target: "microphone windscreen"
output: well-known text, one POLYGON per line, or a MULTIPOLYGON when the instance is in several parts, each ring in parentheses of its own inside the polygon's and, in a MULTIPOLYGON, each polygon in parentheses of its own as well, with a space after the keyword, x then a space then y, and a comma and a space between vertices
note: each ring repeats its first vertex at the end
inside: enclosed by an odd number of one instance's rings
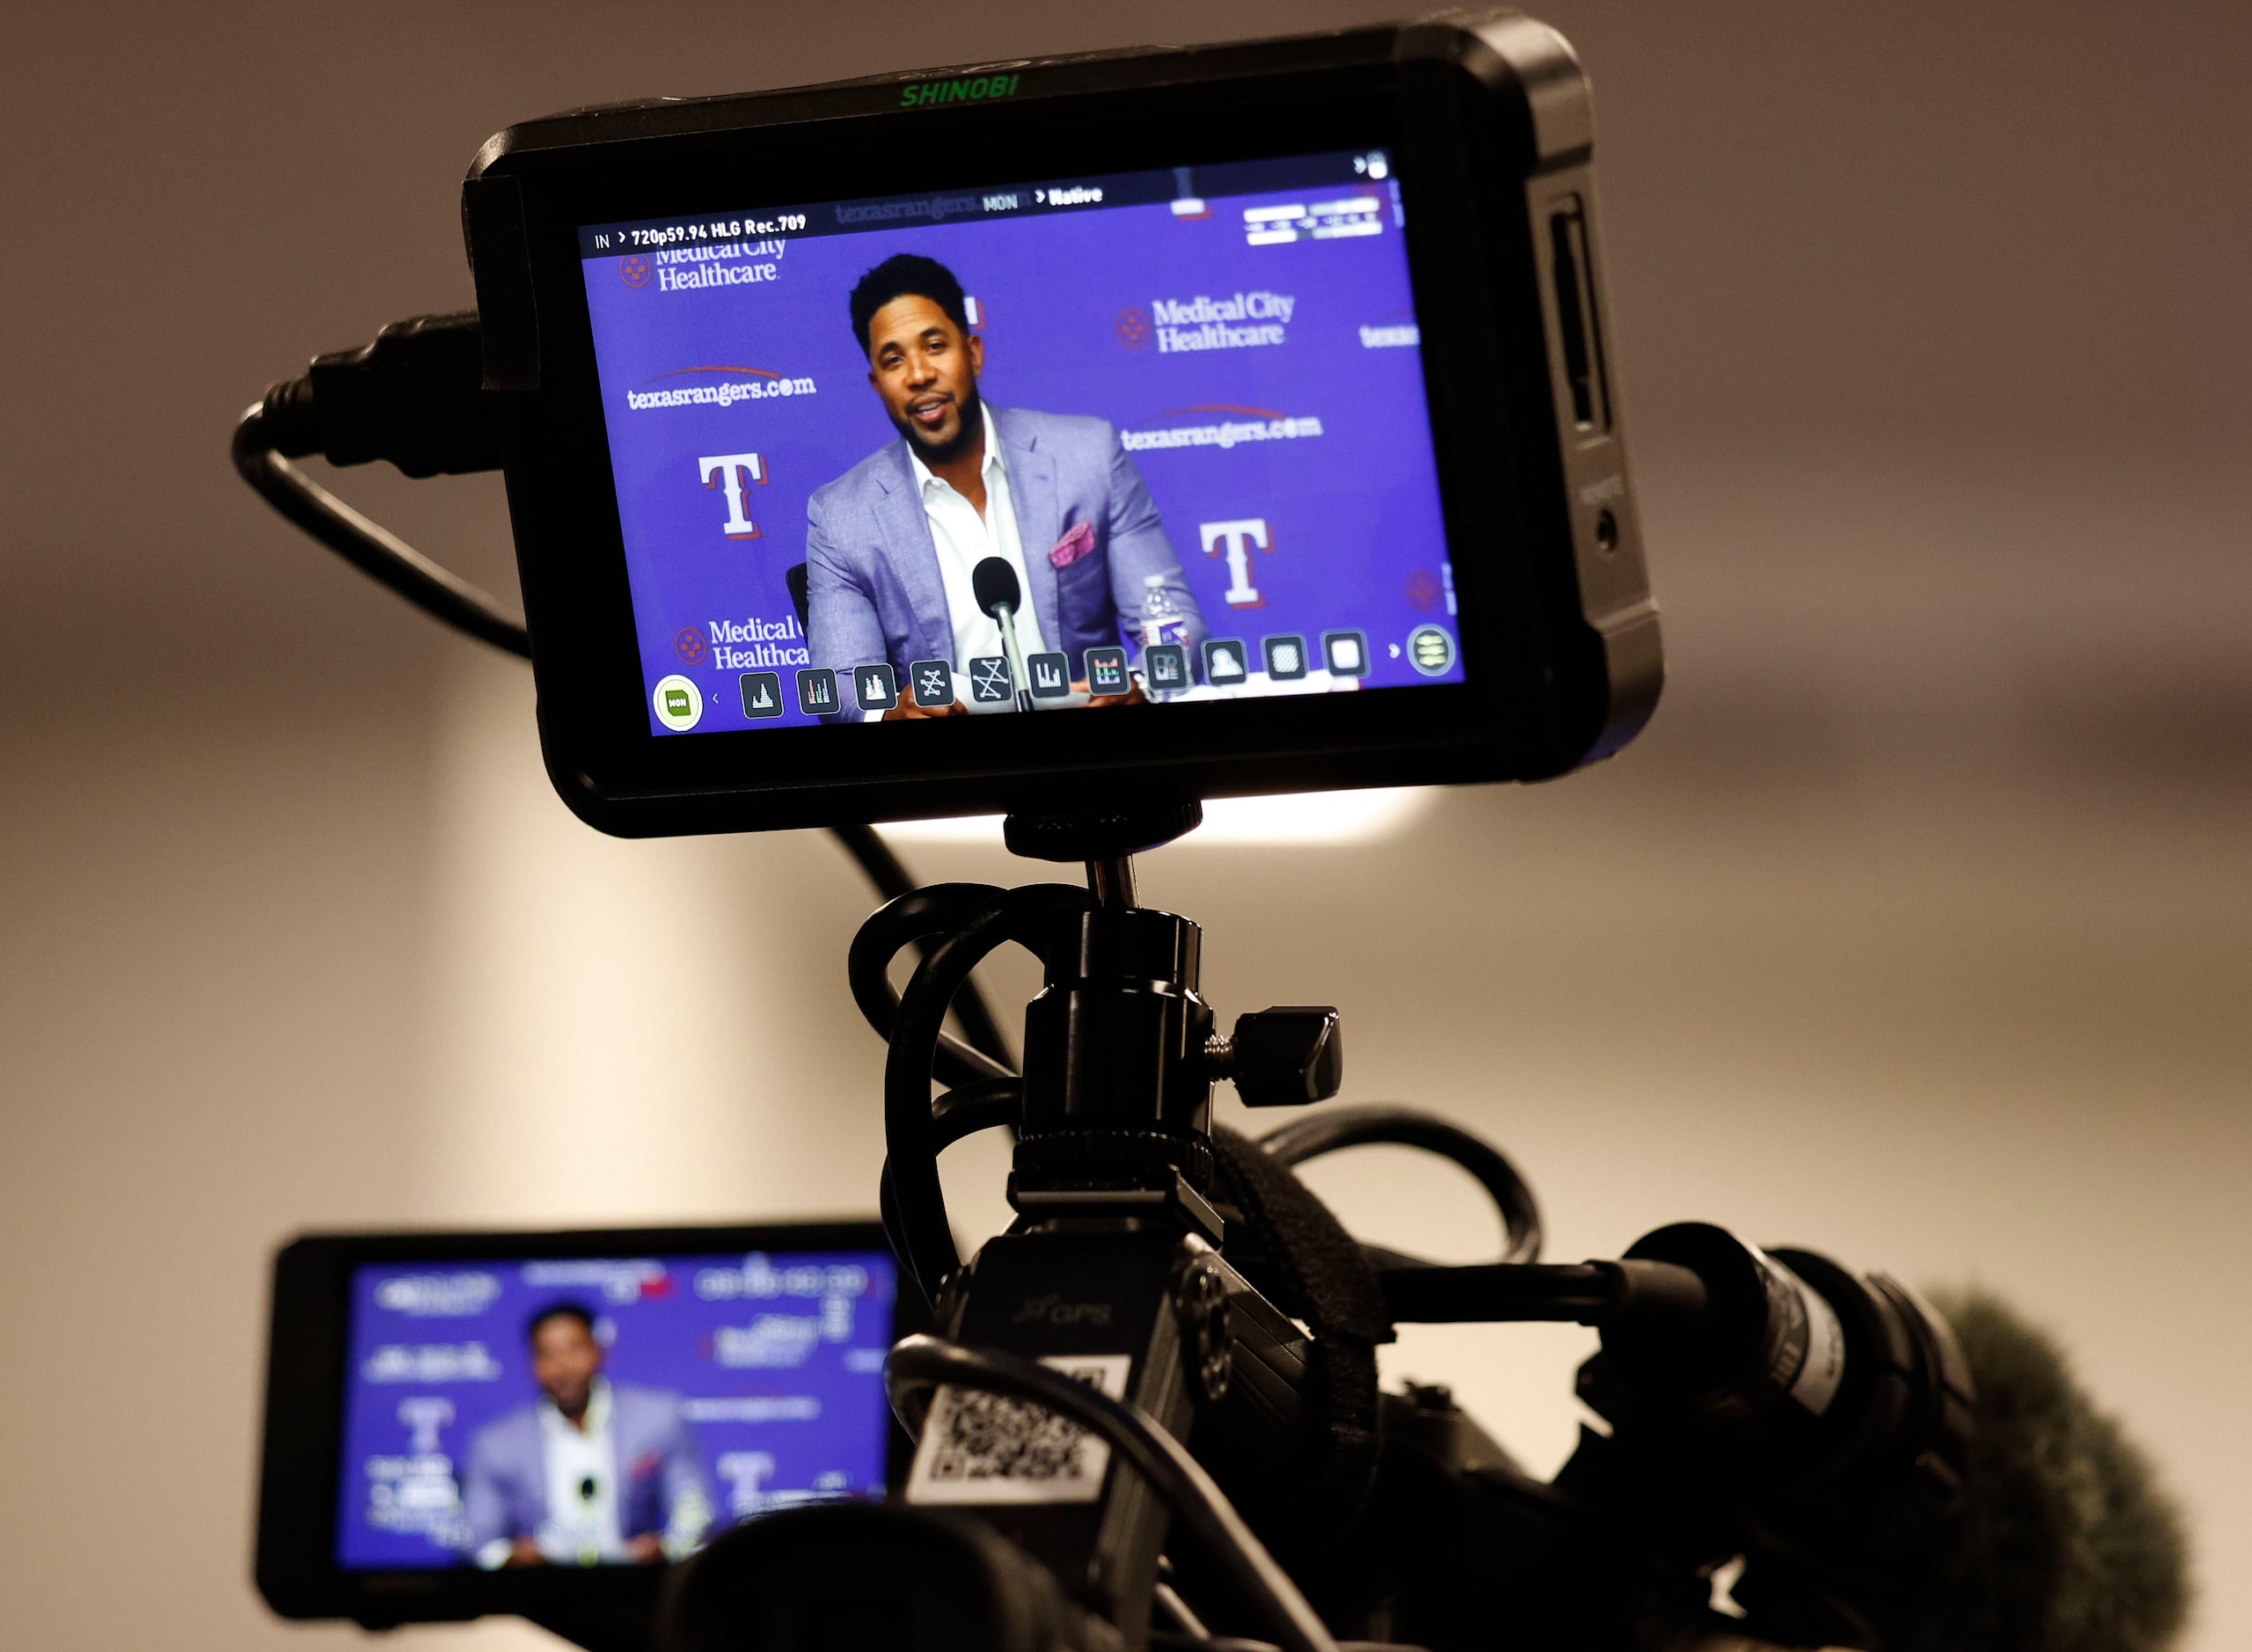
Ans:
POLYGON ((998 619, 998 610, 1005 604, 1013 612, 1021 608, 1021 595, 1020 582, 1011 565, 1000 556, 989 556, 976 564, 972 572, 973 594, 981 609, 990 617, 998 619))
POLYGON ((1907 1652, 2158 1652, 2173 1643, 2186 1618, 2190 1597, 2190 1555, 2180 1517, 2145 1455, 2080 1386, 2056 1343, 1992 1295, 1968 1290, 1937 1295, 1934 1301, 1957 1337, 1977 1388, 1976 1427, 1967 1462, 1965 1490, 1895 1646, 1907 1652))

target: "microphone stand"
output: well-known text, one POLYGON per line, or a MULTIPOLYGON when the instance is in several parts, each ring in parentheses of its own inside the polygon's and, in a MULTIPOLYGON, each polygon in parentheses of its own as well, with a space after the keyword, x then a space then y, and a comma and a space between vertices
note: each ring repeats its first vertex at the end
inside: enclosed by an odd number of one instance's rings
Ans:
POLYGON ((1005 654, 1015 687, 1016 710, 1029 713, 1034 708, 1027 668, 1013 621, 1014 605, 1006 602, 996 603, 989 612, 998 622, 1001 632, 1005 654))
POLYGON ((1005 655, 1015 688, 1015 710, 1027 713, 1034 709, 1029 677, 1013 618, 1024 598, 1017 572, 1003 557, 993 555, 983 559, 972 571, 972 592, 981 610, 997 623, 1002 637, 1005 655))

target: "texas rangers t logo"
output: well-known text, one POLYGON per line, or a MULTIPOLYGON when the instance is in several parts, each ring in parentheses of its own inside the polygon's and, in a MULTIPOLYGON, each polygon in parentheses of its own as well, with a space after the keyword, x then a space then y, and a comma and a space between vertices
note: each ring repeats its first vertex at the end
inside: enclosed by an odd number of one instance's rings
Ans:
POLYGON ((1205 555, 1224 555, 1230 579, 1224 600, 1233 607, 1263 607, 1264 597, 1255 587, 1252 575, 1251 552, 1254 545, 1261 553, 1272 553, 1270 528, 1265 519, 1243 519, 1199 524, 1200 543, 1205 555))
POLYGON ((746 482, 765 483, 767 479, 761 456, 754 452, 698 458, 699 476, 704 487, 724 486, 728 512, 723 531, 730 538, 743 539, 761 537, 761 530, 746 511, 746 482))

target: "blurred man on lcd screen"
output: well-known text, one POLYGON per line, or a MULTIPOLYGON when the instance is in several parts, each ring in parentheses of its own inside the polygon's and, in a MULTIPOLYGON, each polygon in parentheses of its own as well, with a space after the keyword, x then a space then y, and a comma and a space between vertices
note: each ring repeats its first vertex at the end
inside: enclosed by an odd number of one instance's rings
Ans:
MULTIPOLYGON (((850 296, 852 326, 870 362, 870 382, 901 437, 813 493, 808 507, 808 627, 812 662, 845 676, 852 667, 887 662, 903 683, 916 661, 947 661, 959 679, 976 660, 1005 655, 1000 629, 973 594, 972 569, 998 555, 1013 569, 1024 600, 1013 621, 1023 655, 1062 653, 1076 676, 1086 649, 1142 644, 1144 604, 1162 589, 1192 655, 1205 629, 1155 506, 1112 426, 1098 419, 991 406, 979 396, 984 341, 971 331, 963 289, 950 269, 931 259, 903 252, 869 269, 850 296)), ((886 719, 957 715, 973 708, 959 698, 932 707, 904 693, 886 719)), ((1086 700, 1100 706, 1139 699, 1136 688, 1086 700)))
POLYGON ((472 1560, 487 1568, 545 1565, 647 1564, 684 1557, 700 1543, 713 1523, 713 1502, 700 1453, 675 1394, 612 1382, 602 1374, 605 1356, 590 1312, 574 1303, 559 1303, 542 1310, 527 1327, 533 1371, 542 1398, 486 1425, 473 1438, 462 1493, 472 1560))

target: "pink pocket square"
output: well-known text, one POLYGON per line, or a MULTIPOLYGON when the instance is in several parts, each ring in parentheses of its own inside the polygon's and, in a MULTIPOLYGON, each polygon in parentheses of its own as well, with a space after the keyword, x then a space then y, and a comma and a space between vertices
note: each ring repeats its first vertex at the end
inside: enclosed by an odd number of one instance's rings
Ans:
POLYGON ((1047 554, 1051 567, 1059 569, 1068 567, 1093 552, 1095 547, 1095 537, 1091 524, 1083 522, 1074 525, 1047 554))

